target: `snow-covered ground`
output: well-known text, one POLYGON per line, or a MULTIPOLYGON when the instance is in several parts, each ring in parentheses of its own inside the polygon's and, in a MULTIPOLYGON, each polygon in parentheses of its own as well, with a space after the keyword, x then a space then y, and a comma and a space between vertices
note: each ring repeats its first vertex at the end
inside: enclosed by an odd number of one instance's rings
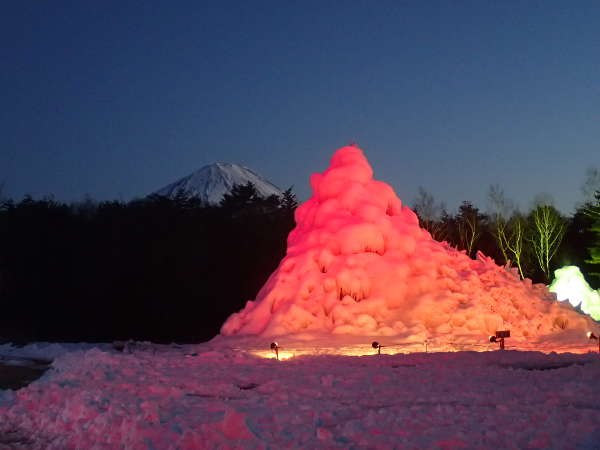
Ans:
MULTIPOLYGON (((227 345, 228 340, 220 339, 194 346, 128 345, 121 354, 108 346, 40 346, 18 349, 2 346, 0 354, 50 356, 42 350, 47 347, 55 359, 51 368, 42 378, 17 391, 0 392, 0 448, 81 449, 126 448, 137 449, 304 448, 600 448, 600 357, 597 353, 569 354, 511 351, 418 353, 376 356, 305 355, 279 361, 254 355, 251 351, 227 345)), ((366 345, 365 354, 374 352, 366 345)))

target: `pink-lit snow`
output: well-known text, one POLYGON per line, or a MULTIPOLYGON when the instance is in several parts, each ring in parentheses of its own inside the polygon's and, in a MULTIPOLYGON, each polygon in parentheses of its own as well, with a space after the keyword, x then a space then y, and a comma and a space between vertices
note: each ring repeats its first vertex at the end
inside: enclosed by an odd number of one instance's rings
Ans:
MULTIPOLYGON (((249 301, 243 310, 231 316, 222 327, 221 334, 225 336, 253 335, 271 337, 293 334, 330 334, 344 336, 384 336, 394 343, 419 345, 430 339, 464 346, 478 345, 497 330, 510 329, 512 343, 523 348, 531 347, 547 350, 574 350, 581 346, 581 337, 589 330, 599 332, 597 323, 556 298, 544 285, 532 285, 530 280, 521 281, 516 270, 498 266, 489 258, 480 253, 475 261, 447 244, 434 241, 428 232, 420 228, 416 214, 403 204, 390 186, 373 178, 373 171, 360 148, 349 146, 340 149, 332 156, 329 169, 311 176, 313 196, 296 210, 296 227, 289 235, 286 256, 253 301, 249 301)), ((445 351, 457 348, 437 346, 445 351)))
MULTIPOLYGON (((597 449, 600 445, 600 357, 596 354, 549 354, 510 351, 427 353, 372 356, 301 356, 284 361, 262 358, 209 343, 183 348, 147 345, 131 345, 124 354, 108 349, 73 350, 62 353, 43 377, 19 391, 0 391, 0 449, 102 449, 331 448, 510 448, 597 449)), ((365 353, 374 352, 366 342, 365 353)))

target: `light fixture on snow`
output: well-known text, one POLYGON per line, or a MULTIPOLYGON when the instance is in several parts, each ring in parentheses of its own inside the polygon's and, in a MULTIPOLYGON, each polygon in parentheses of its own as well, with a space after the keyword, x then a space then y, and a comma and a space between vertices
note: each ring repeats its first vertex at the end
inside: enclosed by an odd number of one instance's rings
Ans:
POLYGON ((489 341, 493 343, 499 342, 500 350, 504 350, 505 346, 504 339, 510 337, 510 330, 499 330, 501 331, 496 331, 495 335, 489 337, 489 341))
POLYGON ((272 342, 270 345, 271 350, 275 352, 276 358, 278 361, 279 359, 279 346, 277 342, 272 342))
POLYGON ((381 354, 381 348, 383 348, 384 347, 377 342, 378 341, 374 341, 373 340, 372 345, 373 348, 378 350, 378 354, 381 354))
POLYGON ((600 354, 600 340, 593 332, 589 331, 587 334, 588 339, 593 340, 598 340, 599 346, 598 350, 600 354))

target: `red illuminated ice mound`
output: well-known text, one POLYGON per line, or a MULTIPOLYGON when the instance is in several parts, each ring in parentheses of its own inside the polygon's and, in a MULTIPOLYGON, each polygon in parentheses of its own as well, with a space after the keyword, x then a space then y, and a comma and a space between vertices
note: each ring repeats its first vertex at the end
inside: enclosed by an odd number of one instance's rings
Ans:
POLYGON ((543 285, 532 285, 529 280, 521 281, 515 272, 498 266, 490 259, 480 254, 476 261, 445 243, 434 241, 428 232, 420 228, 416 214, 402 204, 391 187, 372 178, 373 172, 362 151, 356 146, 340 148, 332 157, 330 166, 325 172, 313 174, 310 180, 314 196, 296 210, 296 228, 289 234, 287 254, 253 301, 249 301, 243 310, 230 316, 221 328, 221 335, 257 335, 268 336, 312 332, 340 334, 398 336, 415 340, 444 335, 454 339, 480 338, 500 329, 510 329, 514 338, 553 336, 569 330, 582 334, 589 329, 596 329, 593 323, 568 305, 555 301, 555 297, 543 285))

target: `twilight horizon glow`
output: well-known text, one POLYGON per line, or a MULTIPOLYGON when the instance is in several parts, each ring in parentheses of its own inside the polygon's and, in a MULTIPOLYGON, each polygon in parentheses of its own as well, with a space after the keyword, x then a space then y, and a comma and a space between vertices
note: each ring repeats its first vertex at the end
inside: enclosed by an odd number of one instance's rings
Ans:
POLYGON ((600 140, 598 89, 597 38, 600 2, 576 2, 350 2, 342 7, 336 2, 231 2, 188 2, 181 8, 166 2, 105 2, 90 5, 86 2, 5 2, 0 21, 3 42, 1 96, 4 105, 0 133, 4 139, 0 159, 1 194, 17 200, 29 193, 35 198, 51 195, 64 202, 81 201, 86 194, 99 201, 120 199, 127 201, 147 194, 207 164, 223 161, 249 166, 283 190, 291 186, 302 202, 311 196, 305 178, 325 165, 329 150, 354 141, 368 144, 373 149, 368 158, 382 180, 392 184, 406 205, 417 198, 420 185, 453 211, 465 200, 484 209, 486 205, 486 186, 497 183, 524 212, 538 193, 549 193, 560 211, 568 215, 582 200, 580 189, 587 167, 598 165, 597 144, 600 140))

